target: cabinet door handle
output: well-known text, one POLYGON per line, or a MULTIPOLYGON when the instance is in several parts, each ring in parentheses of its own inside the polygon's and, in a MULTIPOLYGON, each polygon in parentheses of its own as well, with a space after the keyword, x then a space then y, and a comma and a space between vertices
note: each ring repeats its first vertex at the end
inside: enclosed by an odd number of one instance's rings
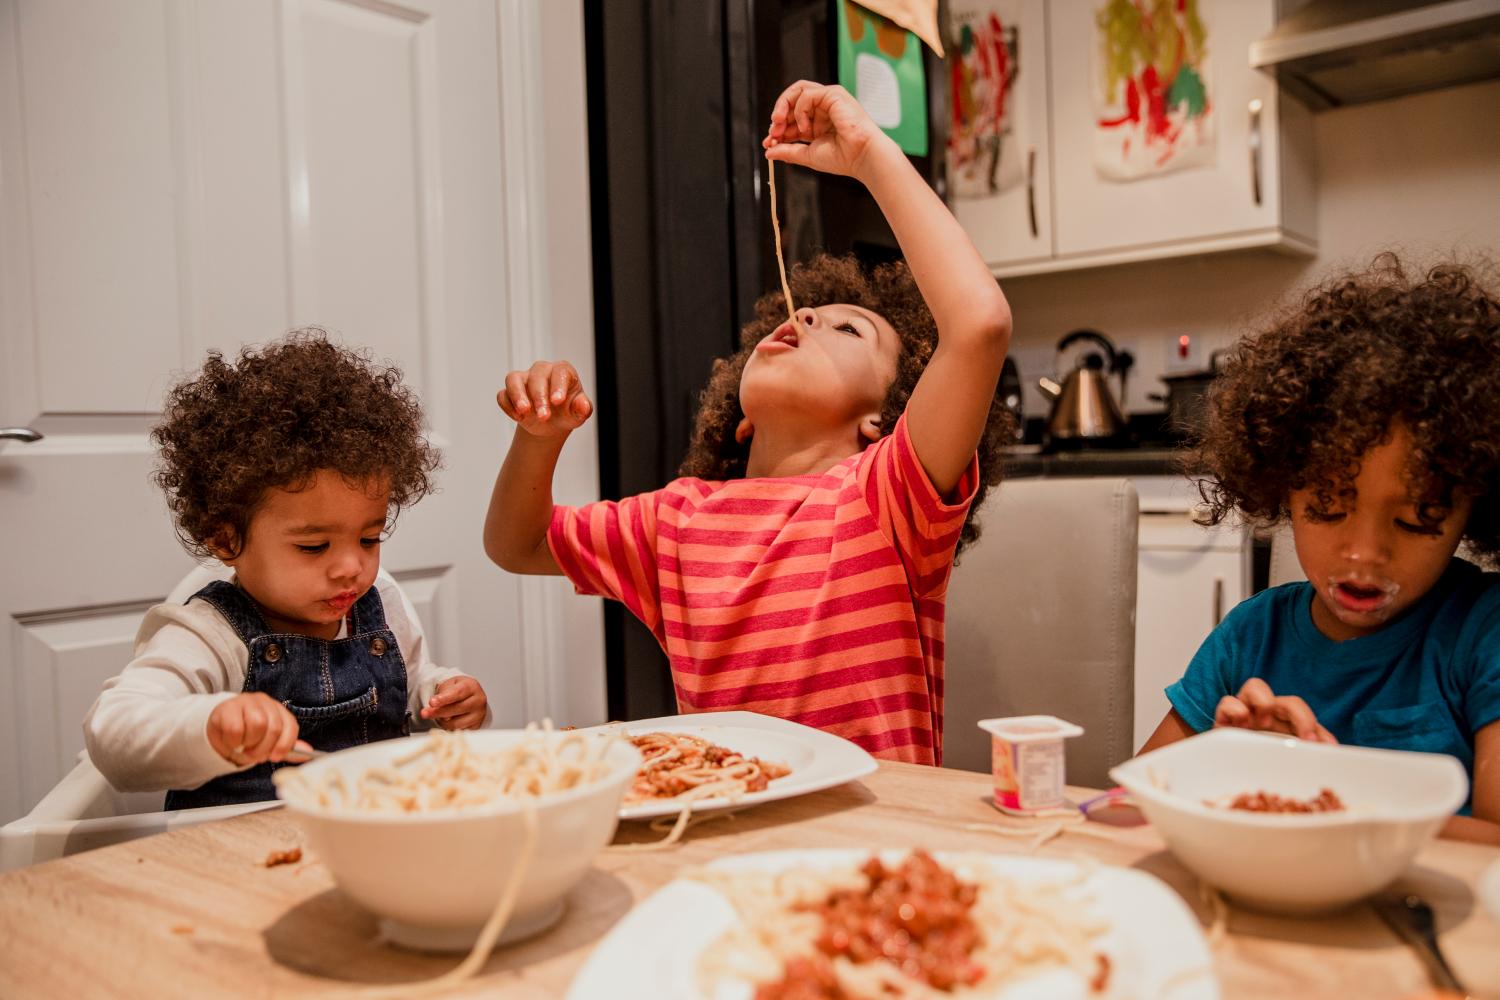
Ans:
POLYGON ((30 443, 43 439, 43 434, 28 427, 6 427, 0 429, 0 440, 13 440, 30 443))
POLYGON ((1028 148, 1027 165, 1027 194, 1030 230, 1033 238, 1037 238, 1039 234, 1039 229, 1036 204, 1035 189, 1036 147, 1032 146, 1028 148))
POLYGON ((1259 207, 1262 203, 1261 162, 1262 158, 1262 102, 1259 98, 1249 101, 1249 122, 1248 147, 1250 160, 1252 193, 1254 204, 1259 207))
POLYGON ((1215 578, 1213 592, 1213 623, 1215 628, 1222 622, 1224 614, 1224 582, 1222 578, 1215 578))

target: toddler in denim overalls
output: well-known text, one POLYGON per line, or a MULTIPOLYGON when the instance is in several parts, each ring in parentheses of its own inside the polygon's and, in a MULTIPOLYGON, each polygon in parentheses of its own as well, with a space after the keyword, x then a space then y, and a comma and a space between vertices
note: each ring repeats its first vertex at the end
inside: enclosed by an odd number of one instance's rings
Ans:
POLYGON ((309 329, 259 351, 247 349, 232 364, 213 351, 199 376, 174 388, 153 438, 162 451, 156 479, 165 490, 183 543, 196 554, 216 557, 235 572, 231 580, 209 583, 183 604, 162 604, 148 611, 136 639, 135 656, 120 675, 108 681, 85 721, 85 738, 93 763, 120 790, 170 789, 166 808, 213 806, 275 798, 270 773, 311 749, 331 751, 408 734, 414 724, 477 729, 487 718, 487 699, 477 680, 431 663, 416 613, 393 579, 379 571, 379 549, 393 515, 429 492, 438 457, 422 436, 420 407, 395 373, 329 341, 322 331, 309 329))

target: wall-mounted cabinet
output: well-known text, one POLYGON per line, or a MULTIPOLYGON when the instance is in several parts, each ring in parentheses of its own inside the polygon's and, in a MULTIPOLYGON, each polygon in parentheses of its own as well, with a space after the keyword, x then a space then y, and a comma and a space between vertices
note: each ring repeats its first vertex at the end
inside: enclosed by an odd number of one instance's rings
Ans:
MULTIPOLYGON (((1140 5, 1123 0, 1033 0, 1022 2, 955 0, 955 32, 960 32, 965 9, 984 5, 1008 15, 1007 52, 1017 71, 1004 94, 1006 121, 999 129, 1001 154, 985 161, 981 141, 957 150, 956 171, 978 158, 1000 182, 986 191, 951 174, 950 199, 956 214, 997 276, 1072 270, 1134 261, 1256 247, 1309 255, 1316 251, 1315 172, 1311 115, 1301 104, 1280 100, 1274 82, 1248 64, 1249 44, 1271 32, 1275 0, 1202 0, 1187 4, 1140 5)), ((960 43, 950 61, 965 57, 960 43)))

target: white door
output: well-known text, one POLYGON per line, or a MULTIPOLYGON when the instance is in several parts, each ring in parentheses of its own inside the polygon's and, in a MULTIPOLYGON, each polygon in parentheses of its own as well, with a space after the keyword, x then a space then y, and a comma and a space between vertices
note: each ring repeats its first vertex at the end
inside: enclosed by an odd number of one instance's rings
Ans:
MULTIPOLYGON (((556 704, 552 691, 582 689, 564 708, 576 722, 594 721, 604 705, 596 629, 579 628, 578 609, 557 610, 556 590, 518 582, 490 565, 479 546, 483 511, 506 437, 492 397, 504 371, 540 354, 573 353, 589 343, 586 276, 568 284, 560 303, 548 260, 587 261, 587 216, 552 246, 545 214, 553 203, 584 204, 581 5, 504 0, 129 0, 0 0, 0 425, 40 431, 41 441, 0 440, 0 822, 25 812, 70 767, 81 744, 79 725, 101 682, 124 665, 142 609, 161 599, 192 564, 175 542, 161 497, 148 480, 153 458, 146 438, 166 386, 213 347, 229 351, 316 323, 398 365, 425 403, 433 438, 446 455, 438 492, 403 515, 383 561, 408 590, 432 636, 435 656, 482 679, 500 725, 513 725, 556 704), (569 322, 574 342, 558 346, 544 332, 550 317, 569 322), (551 663, 582 661, 573 682, 546 673, 551 663), (540 165, 557 153, 552 180, 540 165)), ((563 477, 589 480, 587 441, 563 477)))
MULTIPOLYGON (((1249 67, 1248 45, 1270 33, 1274 25, 1274 0, 1205 0, 1197 5, 1204 27, 1207 58, 1203 65, 1211 140, 1200 146, 1189 140, 1198 134, 1184 126, 1180 142, 1143 143, 1140 131, 1127 125, 1100 125, 1120 109, 1103 107, 1099 93, 1102 69, 1097 19, 1107 6, 1099 0, 1053 0, 1049 8, 1050 58, 1057 254, 1062 257, 1211 237, 1233 239, 1275 229, 1280 219, 1280 138, 1277 126, 1277 93, 1274 79, 1249 67)), ((1149 120, 1150 95, 1139 97, 1143 120, 1149 120)), ((1159 17, 1168 7, 1147 5, 1159 17)))
POLYGON ((955 123, 948 155, 950 205, 988 265, 994 269, 1053 256, 1050 142, 1049 138, 1046 6, 1043 0, 956 0, 950 7, 950 78, 959 93, 950 93, 950 103, 962 106, 963 127, 955 123))

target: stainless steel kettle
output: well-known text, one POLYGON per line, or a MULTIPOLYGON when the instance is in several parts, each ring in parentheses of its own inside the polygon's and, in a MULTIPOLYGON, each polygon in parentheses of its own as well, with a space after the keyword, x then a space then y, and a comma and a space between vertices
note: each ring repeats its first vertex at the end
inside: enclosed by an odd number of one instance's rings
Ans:
POLYGON ((1088 329, 1080 329, 1069 333, 1060 340, 1056 349, 1059 354, 1077 342, 1087 340, 1099 345, 1105 354, 1090 352, 1064 378, 1060 386, 1051 379, 1041 378, 1038 383, 1041 391, 1053 401, 1047 424, 1047 436, 1054 440, 1105 439, 1117 437, 1126 430, 1126 422, 1108 384, 1109 375, 1119 374, 1123 385, 1126 372, 1135 359, 1126 351, 1118 351, 1102 333, 1088 329))

